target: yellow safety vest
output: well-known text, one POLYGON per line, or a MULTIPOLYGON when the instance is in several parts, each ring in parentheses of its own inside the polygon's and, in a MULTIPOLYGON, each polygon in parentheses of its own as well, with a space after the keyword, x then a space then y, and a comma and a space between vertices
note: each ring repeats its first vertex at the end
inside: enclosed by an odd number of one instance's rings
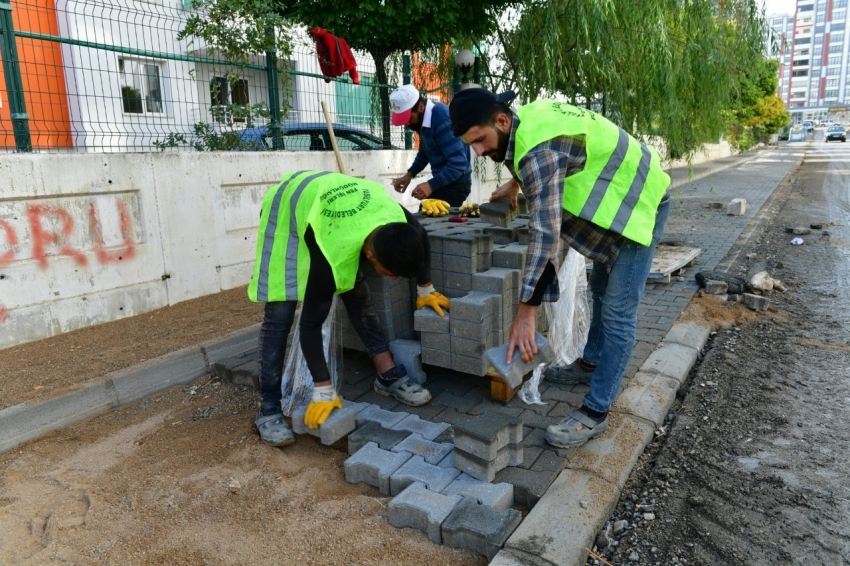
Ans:
POLYGON ((655 149, 642 143, 602 116, 591 111, 553 100, 539 100, 516 109, 520 122, 515 138, 514 166, 518 173, 520 160, 535 146, 561 136, 583 136, 586 144, 586 162, 582 171, 566 177, 564 182, 563 209, 594 224, 613 231, 645 246, 650 245, 658 206, 670 183, 670 177, 662 170, 660 157, 655 149))
POLYGON ((318 246, 330 265, 336 285, 336 295, 353 289, 359 265, 361 250, 368 235, 378 227, 393 222, 406 222, 404 211, 386 192, 381 184, 336 173, 321 171, 301 171, 284 175, 281 182, 267 191, 263 199, 253 276, 248 287, 248 297, 255 302, 303 300, 310 267, 309 252, 303 238, 308 226, 312 227, 318 246))

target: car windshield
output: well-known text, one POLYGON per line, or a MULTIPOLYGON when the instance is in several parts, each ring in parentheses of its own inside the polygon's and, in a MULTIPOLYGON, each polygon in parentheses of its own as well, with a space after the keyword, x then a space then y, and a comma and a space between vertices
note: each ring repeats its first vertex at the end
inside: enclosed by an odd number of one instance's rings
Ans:
POLYGON ((844 131, 844 129, 842 126, 838 125, 833 125, 835 126, 831 126, 828 131, 844 131))

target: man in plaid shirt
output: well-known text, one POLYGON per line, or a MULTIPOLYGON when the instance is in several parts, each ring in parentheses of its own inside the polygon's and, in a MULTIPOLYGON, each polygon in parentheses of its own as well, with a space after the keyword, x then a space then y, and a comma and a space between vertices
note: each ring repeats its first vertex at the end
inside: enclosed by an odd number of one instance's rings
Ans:
POLYGON ((617 394, 635 342, 637 312, 656 247, 669 214, 668 177, 661 169, 658 154, 600 115, 556 101, 538 101, 512 111, 508 104, 515 96, 512 91, 498 95, 482 88, 462 89, 450 103, 453 131, 480 156, 487 156, 497 163, 505 163, 513 178, 493 192, 490 201, 506 199, 516 208, 518 191, 522 190, 528 200, 530 237, 518 308, 510 330, 507 358, 509 364, 515 348, 519 348, 522 359, 529 363, 537 353, 535 341, 535 316, 541 301, 558 301, 558 235, 578 252, 594 261, 589 283, 593 296, 593 313, 588 340, 581 358, 569 366, 548 368, 545 379, 559 383, 585 383, 591 386, 581 405, 560 423, 547 428, 546 439, 552 446, 573 447, 603 433, 608 427, 608 412, 617 394))

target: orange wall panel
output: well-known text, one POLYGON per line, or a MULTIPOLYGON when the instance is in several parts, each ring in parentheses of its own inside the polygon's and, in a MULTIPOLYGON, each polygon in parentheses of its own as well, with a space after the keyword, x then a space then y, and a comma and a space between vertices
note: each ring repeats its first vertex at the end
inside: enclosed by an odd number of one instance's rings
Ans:
MULTIPOLYGON (((27 113, 29 117, 29 125, 33 149, 71 148, 72 144, 70 121, 60 43, 22 38, 17 38, 16 42, 27 113)), ((58 27, 55 10, 55 3, 51 0, 27 0, 27 3, 15 2, 12 13, 15 30, 58 36, 58 27)), ((0 65, 0 94, 2 101, 0 112, 0 148, 15 148, 10 111, 10 103, 2 67, 0 65)))

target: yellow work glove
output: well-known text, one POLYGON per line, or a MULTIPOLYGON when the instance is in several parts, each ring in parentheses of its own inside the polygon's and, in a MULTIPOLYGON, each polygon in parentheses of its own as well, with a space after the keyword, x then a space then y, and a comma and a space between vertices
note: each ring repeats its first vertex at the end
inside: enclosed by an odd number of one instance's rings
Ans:
POLYGON ((427 199, 422 202, 422 212, 429 216, 436 217, 448 215, 450 206, 448 202, 437 199, 427 199))
POLYGON ((334 408, 344 408, 341 401, 332 385, 326 385, 328 386, 314 387, 312 401, 308 406, 305 415, 304 421, 308 428, 312 429, 316 429, 327 420, 334 408))
POLYGON ((417 295, 416 306, 417 310, 424 308, 425 306, 429 306, 441 317, 445 316, 443 309, 450 310, 450 301, 447 297, 436 291, 432 284, 425 287, 417 287, 417 295))

